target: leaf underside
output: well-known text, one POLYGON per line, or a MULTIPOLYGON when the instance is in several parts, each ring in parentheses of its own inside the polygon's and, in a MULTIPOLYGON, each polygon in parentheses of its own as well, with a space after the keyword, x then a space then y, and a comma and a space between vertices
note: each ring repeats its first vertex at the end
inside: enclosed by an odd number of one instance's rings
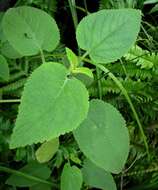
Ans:
POLYGON ((78 143, 81 150, 86 156, 98 166, 106 171, 114 173, 120 173, 123 168, 127 158, 129 151, 129 136, 127 128, 125 126, 125 122, 123 118, 116 108, 109 104, 99 100, 92 100, 90 103, 90 107, 89 112, 87 117, 80 126, 74 132, 75 139, 78 143))
POLYGON ((116 190, 116 185, 112 175, 104 170, 98 167, 89 160, 87 158, 84 162, 83 168, 82 169, 83 177, 84 181, 88 186, 108 190, 116 190))

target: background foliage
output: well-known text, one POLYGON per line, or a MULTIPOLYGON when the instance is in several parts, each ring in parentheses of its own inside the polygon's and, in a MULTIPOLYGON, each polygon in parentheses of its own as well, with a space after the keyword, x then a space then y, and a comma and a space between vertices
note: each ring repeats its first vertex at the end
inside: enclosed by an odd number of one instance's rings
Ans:
MULTIPOLYGON (((141 26, 141 30, 136 45, 122 58, 116 64, 112 63, 108 64, 107 68, 119 78, 129 94, 136 108, 144 128, 150 148, 150 161, 147 158, 141 138, 131 111, 124 97, 118 88, 108 76, 100 72, 99 77, 94 67, 92 68, 95 79, 92 83, 82 76, 78 76, 86 83, 91 98, 97 98, 101 97, 118 108, 126 119, 131 138, 130 156, 124 170, 121 174, 114 176, 117 184, 118 188, 132 190, 157 189, 158 185, 158 160, 157 156, 158 152, 158 93, 157 95, 158 87, 158 22, 157 24, 158 16, 157 1, 141 0, 108 0, 78 1, 72 6, 71 1, 61 0, 34 0, 4 1, 0 1, 0 10, 5 11, 10 7, 22 5, 28 5, 39 8, 45 11, 55 18, 61 31, 61 43, 53 53, 45 55, 47 61, 63 61, 67 63, 65 52, 65 45, 78 53, 78 49, 75 38, 75 24, 88 12, 94 12, 100 9, 137 8, 142 10, 143 14, 143 20, 141 26)), ((0 104, 0 165, 7 166, 16 170, 28 166, 29 163, 35 160, 35 155, 38 145, 28 146, 24 148, 20 148, 15 150, 9 150, 8 144, 17 114, 19 102, 11 103, 0 104)), ((34 56, 18 59, 7 59, 9 66, 10 77, 8 82, 1 81, 0 86, 0 96, 1 100, 6 99, 20 99, 23 87, 28 77, 39 65, 40 56, 34 56)), ((54 156, 44 168, 46 174, 43 179, 47 179, 51 177, 56 185, 54 188, 58 188, 60 178, 64 164, 67 161, 81 167, 84 158, 73 138, 72 134, 60 137, 60 145, 58 150, 54 156)), ((0 189, 17 189, 12 185, 12 179, 8 180, 6 184, 4 182, 10 176, 4 172, 0 172, 0 189)), ((7 56, 9 52, 8 48, 2 48, 3 41, 0 34, 1 43, 0 48, 1 53, 7 56)), ((30 166, 36 169, 37 165, 34 164, 30 166)), ((41 185, 40 188, 47 188, 41 185)), ((86 185, 82 188, 87 189, 86 185)), ((76 168, 68 168, 72 170, 76 168)), ((34 189, 38 189, 37 185, 34 189)))

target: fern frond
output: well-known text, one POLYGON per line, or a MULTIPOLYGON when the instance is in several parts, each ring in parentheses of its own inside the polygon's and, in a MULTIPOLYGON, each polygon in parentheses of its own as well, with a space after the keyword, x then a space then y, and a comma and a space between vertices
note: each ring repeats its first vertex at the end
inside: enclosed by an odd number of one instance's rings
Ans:
POLYGON ((141 69, 153 69, 153 70, 158 68, 158 54, 154 53, 150 53, 149 51, 145 50, 144 50, 138 46, 133 46, 135 47, 132 47, 128 53, 124 56, 128 61, 134 61, 138 62, 136 64, 138 67, 139 65, 141 69))
POLYGON ((6 120, 2 117, 0 117, 0 151, 1 153, 4 149, 5 152, 5 149, 8 149, 8 146, 10 135, 12 131, 13 126, 9 120, 6 120))
MULTIPOLYGON (((147 79, 149 80, 158 76, 158 54, 154 53, 150 53, 149 51, 145 50, 144 50, 138 46, 135 46, 130 49, 130 50, 124 57, 126 61, 123 62, 125 69, 126 69, 128 77, 133 78, 133 76, 136 80, 138 79, 143 80, 147 79)), ((115 64, 109 64, 107 65, 108 69, 114 73, 118 76, 122 77, 127 77, 127 76, 125 76, 125 72, 122 66, 118 63, 113 63, 115 64)))
POLYGON ((8 94, 9 92, 9 94, 13 92, 11 91, 15 91, 23 87, 26 81, 26 78, 22 78, 24 79, 21 79, 12 83, 5 86, 1 87, 1 90, 2 94, 8 94))
MULTIPOLYGON (((130 80, 124 80, 120 79, 121 82, 125 88, 126 89, 133 100, 136 100, 140 102, 149 102, 153 100, 151 93, 152 89, 148 85, 148 83, 139 81, 135 81, 128 79, 130 80), (146 89, 146 91, 143 90, 146 89)), ((118 95, 122 92, 121 91, 114 82, 110 79, 104 80, 106 79, 102 79, 101 82, 102 86, 102 90, 103 96, 105 96, 109 94, 118 95)), ((90 88, 89 91, 91 97, 96 97, 98 93, 97 85, 90 88)))
POLYGON ((135 0, 100 0, 100 9, 109 9, 113 8, 117 9, 124 8, 135 8, 137 5, 137 1, 135 0))

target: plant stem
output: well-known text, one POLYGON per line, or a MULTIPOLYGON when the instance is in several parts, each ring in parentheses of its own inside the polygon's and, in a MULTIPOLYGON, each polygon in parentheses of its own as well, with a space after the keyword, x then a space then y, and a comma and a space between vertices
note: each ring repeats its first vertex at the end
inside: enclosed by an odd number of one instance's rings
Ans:
POLYGON ((83 8, 79 6, 75 6, 76 8, 77 9, 85 13, 90 14, 90 12, 86 12, 88 11, 83 8))
POLYGON ((87 16, 89 14, 87 4, 86 0, 84 0, 84 5, 86 12, 87 16))
POLYGON ((20 5, 21 0, 17 0, 17 1, 14 6, 16 7, 20 5))
MULTIPOLYGON (((76 8, 76 4, 75 0, 68 0, 69 5, 72 17, 75 31, 77 30, 78 20, 78 18, 76 8)), ((78 48, 78 54, 81 55, 81 51, 79 45, 78 48)))
POLYGON ((21 100, 19 99, 12 99, 8 100, 0 100, 0 103, 20 103, 21 100))
POLYGON ((85 59, 89 54, 89 52, 87 50, 80 58, 80 62, 84 61, 85 59))
POLYGON ((55 184, 49 181, 42 179, 41 178, 37 177, 24 173, 23 172, 12 169, 2 166, 0 166, 0 171, 4 171, 3 172, 15 174, 22 177, 35 181, 39 183, 41 183, 49 185, 54 187, 58 187, 57 184, 55 184))
MULTIPOLYGON (((97 81, 98 87, 98 95, 100 100, 102 100, 102 87, 100 78, 101 78, 100 74, 100 70, 97 66, 96 68, 97 81)), ((89 14, 87 6, 86 0, 84 0, 84 4, 87 16, 89 14)), ((86 53, 85 51, 85 55, 84 53, 82 57, 81 56, 81 61, 85 59, 84 58, 89 54, 88 50, 86 53)))
POLYGON ((41 48, 40 52, 43 65, 46 61, 45 62, 45 57, 43 52, 41 48))
POLYGON ((68 0, 69 5, 72 17, 74 25, 75 31, 77 29, 78 21, 77 12, 76 11, 76 7, 75 9, 76 5, 75 0, 68 0))
POLYGON ((90 60, 86 58, 84 58, 84 61, 88 62, 96 66, 102 70, 103 72, 107 73, 109 77, 113 80, 118 87, 119 87, 126 99, 129 104, 135 118, 141 133, 142 137, 142 139, 144 143, 148 157, 148 159, 150 158, 149 149, 145 134, 139 118, 137 113, 131 100, 126 90, 123 86, 122 84, 113 73, 110 72, 107 68, 100 64, 95 64, 90 60))
POLYGON ((97 66, 96 68, 97 80, 98 87, 98 91, 99 99, 102 99, 102 87, 100 77, 100 70, 97 66))
POLYGON ((136 120, 142 136, 142 140, 143 139, 146 150, 148 157, 148 158, 150 157, 149 152, 149 150, 145 134, 142 126, 137 113, 131 100, 126 90, 123 86, 121 82, 115 77, 113 73, 109 72, 110 71, 108 69, 103 66, 99 64, 100 65, 97 65, 101 70, 107 73, 107 71, 108 73, 109 71, 108 75, 115 83, 120 89, 124 95, 126 99, 129 104, 134 116, 136 120))
POLYGON ((120 58, 120 62, 124 72, 126 76, 126 78, 128 78, 128 74, 126 69, 124 65, 122 60, 120 58))

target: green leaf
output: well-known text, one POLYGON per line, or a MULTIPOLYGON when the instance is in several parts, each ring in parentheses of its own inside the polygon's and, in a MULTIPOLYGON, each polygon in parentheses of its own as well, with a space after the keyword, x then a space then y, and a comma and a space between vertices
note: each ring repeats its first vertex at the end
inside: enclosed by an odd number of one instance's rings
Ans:
POLYGON ((61 179, 61 190, 80 190, 82 185, 82 180, 83 182, 81 170, 75 166, 72 166, 72 168, 69 164, 65 164, 64 168, 62 172, 61 179))
POLYGON ((126 53, 127 53, 130 48, 136 40, 138 33, 140 29, 141 13, 139 10, 129 9, 122 9, 114 10, 102 10, 95 13, 89 15, 83 19, 79 24, 77 30, 77 41, 80 47, 88 52, 86 53, 89 54, 91 59, 96 63, 107 63, 115 61, 120 58, 126 53))
POLYGON ((89 160, 87 158, 84 162, 83 168, 82 171, 83 175, 83 179, 86 185, 88 185, 88 186, 102 189, 107 190, 116 190, 116 185, 114 180, 111 174, 102 169, 98 167, 89 160))
POLYGON ((109 172, 115 173, 119 173, 123 168, 127 158, 129 151, 129 136, 127 128, 125 126, 125 122, 123 118, 116 108, 109 104, 99 100, 92 100, 90 103, 90 107, 87 119, 84 120, 80 127, 75 130, 74 133, 75 138, 81 150, 85 155, 99 167, 104 169, 109 172))
POLYGON ((74 68, 73 73, 76 74, 80 73, 86 75, 91 78, 93 79, 94 77, 93 78, 93 74, 91 70, 92 69, 90 69, 86 67, 79 67, 75 69, 74 68))
POLYGON ((0 78, 6 81, 9 80, 9 69, 7 61, 1 54, 0 57, 0 78))
POLYGON ((14 59, 20 58, 23 57, 19 52, 12 47, 8 41, 6 41, 2 43, 1 51, 3 55, 7 57, 7 58, 14 59))
POLYGON ((4 13, 0 13, 0 37, 1 45, 0 49, 2 54, 6 57, 12 59, 20 58, 23 56, 19 54, 9 43, 3 33, 2 26, 2 19, 4 15, 4 13))
POLYGON ((58 63, 45 63, 35 70, 30 77, 25 85, 24 90, 22 97, 18 115, 13 133, 11 137, 10 148, 14 148, 32 144, 40 142, 48 141, 61 135, 71 131, 77 128, 86 117, 87 115, 89 105, 88 98, 88 92, 83 84, 79 80, 69 76, 69 71, 62 65, 58 63))
POLYGON ((70 63, 70 67, 72 71, 73 70, 78 66, 78 58, 72 50, 68 48, 66 48, 66 54, 70 63))
POLYGON ((52 158, 57 151, 59 147, 59 139, 57 138, 52 140, 51 140, 44 143, 38 148, 35 154, 38 161, 38 162, 42 163, 47 162, 52 158))
POLYGON ((41 50, 50 51, 54 50, 58 44, 59 42, 59 33, 57 25, 53 18, 43 11, 39 9, 31 7, 23 6, 15 8, 13 8, 9 9, 5 14, 3 18, 2 25, 4 34, 11 45, 16 50, 22 55, 24 56, 28 56, 38 54, 41 50))
MULTIPOLYGON (((35 162, 31 162, 33 163, 30 163, 19 170, 21 172, 25 174, 27 174, 31 176, 37 177, 44 180, 48 179, 50 177, 51 171, 46 165, 40 164, 35 162)), ((14 174, 13 174, 7 179, 6 184, 15 186, 20 187, 30 187, 39 183, 39 182, 36 181, 31 179, 31 178, 29 179, 23 176, 18 175, 14 174)))
POLYGON ((91 87, 89 86, 92 85, 93 81, 94 83, 94 78, 92 78, 82 73, 77 73, 75 74, 76 73, 72 74, 83 83, 84 83, 87 88, 91 87))

